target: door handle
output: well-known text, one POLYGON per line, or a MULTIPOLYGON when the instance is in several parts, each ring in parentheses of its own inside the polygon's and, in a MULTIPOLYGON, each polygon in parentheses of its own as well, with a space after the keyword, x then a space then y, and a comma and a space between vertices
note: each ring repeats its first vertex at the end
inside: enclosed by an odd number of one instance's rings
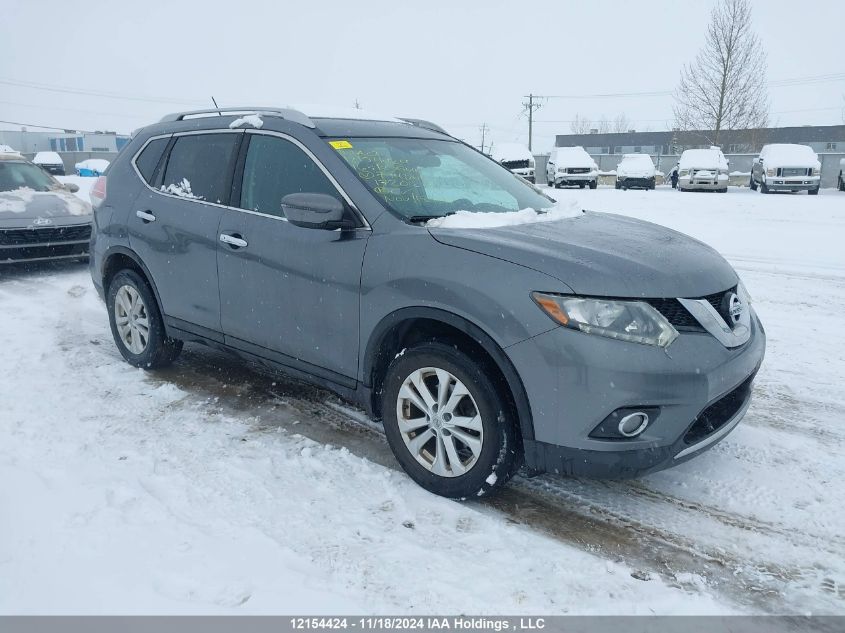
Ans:
POLYGON ((239 248, 243 248, 248 246, 248 242, 244 239, 238 234, 227 234, 223 233, 219 235, 219 240, 224 243, 236 249, 239 248))
POLYGON ((144 211, 138 210, 136 212, 136 216, 141 219, 144 223, 148 223, 156 221, 156 216, 152 212, 148 211, 144 211))

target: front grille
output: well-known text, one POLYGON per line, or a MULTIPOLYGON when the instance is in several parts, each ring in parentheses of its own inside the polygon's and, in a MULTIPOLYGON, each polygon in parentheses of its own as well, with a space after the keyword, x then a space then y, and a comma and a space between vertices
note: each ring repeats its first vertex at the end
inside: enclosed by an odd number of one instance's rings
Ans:
MULTIPOLYGON (((657 309, 677 330, 702 332, 706 331, 678 300, 673 298, 665 298, 663 299, 648 299, 644 300, 657 309)), ((723 300, 726 294, 735 292, 736 286, 725 291, 698 298, 707 300, 727 323, 729 318, 724 309, 725 307, 723 300)))
POLYGON ((581 174, 588 173, 590 172, 590 168, 582 167, 572 167, 567 169, 568 174, 581 174))
POLYGON ((807 176, 811 175, 811 170, 807 168, 781 168, 778 175, 784 177, 807 176))
POLYGON ((0 245, 10 245, 15 246, 33 244, 46 244, 90 240, 91 224, 60 227, 17 229, 0 230, 0 245))
POLYGON ((510 170, 515 169, 522 169, 530 167, 529 160, 524 160, 502 161, 501 164, 505 167, 510 170))
POLYGON ((695 444, 721 428, 737 413, 750 396, 754 376, 751 376, 736 388, 703 410, 697 417, 684 436, 684 442, 688 445, 695 444))

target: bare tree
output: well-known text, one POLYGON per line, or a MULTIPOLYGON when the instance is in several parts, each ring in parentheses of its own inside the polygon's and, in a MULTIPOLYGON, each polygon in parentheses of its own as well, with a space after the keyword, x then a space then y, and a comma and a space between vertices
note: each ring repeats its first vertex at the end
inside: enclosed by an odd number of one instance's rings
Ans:
POLYGON ((718 144, 721 130, 761 128, 767 126, 769 106, 766 87, 767 68, 765 51, 751 27, 752 10, 748 0, 722 0, 712 11, 705 44, 692 64, 683 67, 679 85, 676 90, 674 111, 676 126, 682 129, 713 131, 710 143, 718 144))
POLYGON ((586 134, 590 132, 591 121, 585 117, 583 117, 579 114, 576 114, 574 120, 570 124, 570 129, 573 134, 586 134))
POLYGON ((622 133, 627 132, 632 129, 632 121, 630 121, 624 113, 621 113, 614 118, 611 126, 613 132, 618 133, 622 133))
POLYGON ((606 134, 612 132, 612 127, 611 123, 605 115, 603 114, 600 119, 596 123, 596 127, 600 134, 606 134))

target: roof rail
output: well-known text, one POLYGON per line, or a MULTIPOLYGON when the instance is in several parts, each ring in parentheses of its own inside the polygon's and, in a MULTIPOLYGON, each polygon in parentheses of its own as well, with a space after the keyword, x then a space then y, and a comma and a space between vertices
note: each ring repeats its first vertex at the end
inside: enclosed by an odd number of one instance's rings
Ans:
POLYGON ((173 122, 182 121, 188 118, 199 118, 203 116, 208 116, 242 114, 262 114, 272 116, 276 116, 292 122, 297 123, 309 128, 315 128, 316 126, 312 120, 302 112, 298 110, 288 108, 266 107, 229 107, 225 108, 213 108, 181 112, 169 114, 163 117, 159 122, 173 122))
POLYGON ((401 120, 411 124, 417 127, 428 130, 437 132, 451 136, 445 129, 438 125, 432 122, 426 120, 410 118, 401 118, 401 120))

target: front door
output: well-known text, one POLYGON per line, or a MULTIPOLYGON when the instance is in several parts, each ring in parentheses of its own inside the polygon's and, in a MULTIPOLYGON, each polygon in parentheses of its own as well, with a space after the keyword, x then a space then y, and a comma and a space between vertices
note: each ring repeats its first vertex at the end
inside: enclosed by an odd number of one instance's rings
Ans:
POLYGON ((128 220, 130 246, 138 254, 149 270, 158 291, 163 313, 180 327, 215 338, 214 333, 220 331, 220 305, 217 272, 218 227, 224 206, 228 201, 232 170, 242 132, 191 134, 175 137, 161 164, 150 178, 149 187, 143 189, 128 220))
POLYGON ((231 202, 243 210, 225 210, 220 225, 218 265, 221 302, 222 326, 227 344, 270 358, 316 375, 344 383, 357 376, 360 284, 363 255, 370 230, 331 231, 296 227, 286 220, 281 205, 282 198, 291 193, 303 192, 328 194, 344 199, 302 143, 288 136, 260 133, 249 133, 236 174, 243 174, 233 188, 239 199, 231 202))

